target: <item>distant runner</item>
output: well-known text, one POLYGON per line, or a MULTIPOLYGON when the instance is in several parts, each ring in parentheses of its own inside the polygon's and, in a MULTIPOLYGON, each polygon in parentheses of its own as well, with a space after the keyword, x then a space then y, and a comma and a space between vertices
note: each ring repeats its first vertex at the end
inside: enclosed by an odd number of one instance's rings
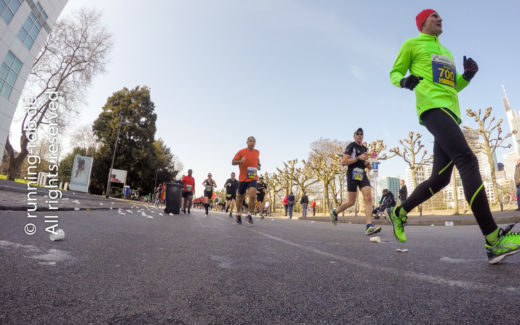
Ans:
POLYGON ((253 223, 252 214, 254 210, 255 206, 258 175, 258 171, 260 170, 259 151, 255 149, 256 139, 251 135, 247 140, 247 147, 237 152, 232 161, 232 165, 239 165, 239 183, 237 199, 237 210, 236 221, 238 224, 242 224, 241 217, 241 211, 246 191, 249 198, 247 220, 251 224, 253 223))
POLYGON ((204 191, 204 200, 205 216, 208 216, 210 203, 213 198, 214 190, 217 186, 215 181, 212 178, 212 174, 208 172, 208 177, 207 179, 203 181, 204 191))
POLYGON ((192 204, 193 198, 193 194, 195 191, 195 181, 193 177, 192 176, 192 169, 188 169, 188 175, 183 177, 181 180, 181 184, 183 185, 182 198, 182 209, 183 213, 186 213, 186 207, 189 215, 192 204))
POLYGON ((226 190, 226 210, 227 212, 229 208, 229 217, 232 217, 232 212, 233 208, 236 204, 236 196, 238 188, 239 183, 237 179, 235 177, 235 172, 231 172, 231 178, 227 180, 224 186, 226 190))
POLYGON ((256 211, 261 214, 261 219, 264 219, 264 204, 267 187, 266 183, 264 181, 262 176, 260 176, 257 184, 257 188, 256 201, 257 202, 256 207, 256 211))

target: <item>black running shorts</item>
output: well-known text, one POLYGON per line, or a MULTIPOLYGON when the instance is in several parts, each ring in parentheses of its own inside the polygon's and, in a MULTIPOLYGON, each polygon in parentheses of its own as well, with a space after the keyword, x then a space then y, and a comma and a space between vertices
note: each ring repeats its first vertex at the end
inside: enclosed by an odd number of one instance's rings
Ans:
POLYGON ((246 193, 247 189, 248 189, 251 187, 257 188, 257 181, 255 180, 251 180, 253 181, 243 182, 239 182, 238 190, 238 194, 243 195, 246 193))
POLYGON ((347 191, 350 192, 357 192, 357 188, 361 189, 366 186, 371 186, 368 178, 366 172, 363 171, 363 175, 362 180, 357 180, 353 179, 352 174, 352 170, 348 170, 347 173, 347 191))

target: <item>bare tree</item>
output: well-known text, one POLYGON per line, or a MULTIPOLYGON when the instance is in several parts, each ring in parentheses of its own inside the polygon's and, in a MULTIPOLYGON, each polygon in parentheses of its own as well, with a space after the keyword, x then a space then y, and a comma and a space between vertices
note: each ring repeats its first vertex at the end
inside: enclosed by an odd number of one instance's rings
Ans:
POLYGON ((314 178, 312 171, 308 166, 304 165, 303 167, 297 167, 295 173, 294 177, 295 176, 293 180, 298 189, 298 195, 299 197, 303 196, 304 193, 308 193, 308 189, 313 185, 319 182, 318 180, 314 178))
POLYGON ((311 144, 312 151, 309 156, 308 160, 303 161, 304 165, 311 170, 315 178, 321 182, 323 189, 323 200, 322 198, 324 212, 330 207, 329 191, 333 182, 338 174, 342 173, 343 169, 341 165, 342 147, 343 147, 338 140, 321 139, 311 144))
POLYGON ((79 127, 72 133, 70 141, 73 147, 80 147, 86 149, 91 148, 95 148, 96 152, 100 147, 100 143, 94 134, 93 130, 91 125, 84 125, 79 127))
POLYGON ((296 169, 296 165, 298 162, 297 158, 283 163, 283 167, 282 168, 278 168, 277 166, 276 170, 278 171, 278 175, 283 186, 283 190, 285 191, 285 195, 288 195, 293 190, 293 186, 295 177, 296 169))
POLYGON ((281 183, 279 177, 275 174, 266 172, 261 175, 264 177, 264 181, 267 187, 268 198, 270 205, 272 211, 275 211, 276 207, 276 197, 278 193, 282 190, 281 183))
POLYGON ((107 62, 107 58, 112 46, 111 34, 107 32, 101 21, 101 15, 95 11, 83 9, 77 12, 73 17, 64 19, 58 22, 44 44, 34 63, 25 88, 23 98, 31 98, 26 105, 31 108, 26 112, 21 125, 20 152, 16 157, 8 136, 6 143, 6 150, 9 158, 8 177, 11 181, 28 154, 29 137, 34 136, 42 125, 62 130, 71 115, 77 112, 74 108, 83 100, 85 91, 90 84, 94 76, 104 71, 107 62))
POLYGON ((334 202, 334 206, 339 206, 341 203, 343 199, 343 192, 345 180, 345 174, 344 172, 345 168, 337 169, 337 173, 334 178, 329 184, 331 196, 334 202))
POLYGON ((399 142, 403 148, 402 153, 399 147, 395 147, 389 150, 395 155, 402 158, 408 165, 411 171, 414 188, 418 187, 417 186, 416 176, 418 169, 426 165, 430 164, 433 160, 433 155, 427 156, 428 153, 421 141, 422 135, 411 131, 410 130, 408 139, 400 139, 399 142))
POLYGON ((504 145, 504 141, 512 136, 512 134, 518 132, 515 130, 502 136, 503 131, 501 125, 504 119, 501 119, 495 122, 495 116, 491 117, 492 107, 488 107, 483 114, 481 109, 474 111, 470 109, 465 110, 468 117, 472 117, 477 124, 478 128, 472 128, 464 125, 464 129, 470 132, 475 132, 478 136, 479 141, 472 143, 472 148, 475 153, 483 152, 486 155, 491 173, 491 180, 493 184, 493 190, 495 199, 498 201, 498 189, 496 179, 496 174, 493 157, 497 148, 510 148, 512 144, 504 145))
POLYGON ((395 156, 397 154, 393 153, 391 155, 387 155, 385 152, 387 148, 387 146, 383 144, 384 140, 379 139, 375 141, 373 141, 369 144, 364 144, 367 146, 368 150, 370 153, 374 153, 374 151, 377 155, 377 160, 386 160, 391 158, 395 156))
MULTIPOLYGON (((400 156, 409 166, 411 172, 414 189, 417 188, 417 177, 416 177, 418 170, 426 165, 430 164, 433 160, 433 155, 426 156, 428 153, 421 141, 422 136, 421 134, 410 131, 408 139, 400 139, 399 142, 403 148, 402 153, 399 147, 395 147, 389 150, 396 156, 400 156)), ((422 205, 418 207, 420 215, 422 216, 422 205)))

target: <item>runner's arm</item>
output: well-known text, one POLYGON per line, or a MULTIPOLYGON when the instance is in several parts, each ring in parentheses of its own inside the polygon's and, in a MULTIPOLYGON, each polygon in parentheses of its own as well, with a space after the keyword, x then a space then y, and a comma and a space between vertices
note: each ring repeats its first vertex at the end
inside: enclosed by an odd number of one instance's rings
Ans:
POLYGON ((390 73, 390 80, 392 84, 402 89, 400 82, 405 76, 410 66, 411 62, 411 49, 407 41, 402 46, 398 54, 390 73))
POLYGON ((357 162, 358 161, 358 157, 352 158, 349 156, 351 155, 343 154, 342 163, 341 161, 342 166, 347 166, 357 162))
POLYGON ((456 88, 457 92, 459 92, 467 86, 470 82, 471 81, 466 80, 463 76, 463 74, 459 74, 457 71, 457 81, 456 88))
POLYGON ((232 160, 232 165, 237 165, 241 164, 245 162, 245 156, 243 156, 239 159, 236 159, 232 160))

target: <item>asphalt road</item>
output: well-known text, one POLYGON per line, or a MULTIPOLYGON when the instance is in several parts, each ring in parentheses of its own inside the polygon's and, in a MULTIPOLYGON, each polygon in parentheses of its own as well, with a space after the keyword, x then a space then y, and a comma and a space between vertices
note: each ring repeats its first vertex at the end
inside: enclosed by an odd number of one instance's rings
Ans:
MULTIPOLYGON (((224 214, 211 213, 207 218, 198 210, 190 215, 160 215, 160 210, 136 208, 131 210, 81 211, 59 212, 59 221, 66 234, 65 241, 51 242, 42 228, 30 237, 22 231, 26 220, 24 211, 0 211, 0 324, 394 324, 519 324, 520 290, 520 254, 509 258, 499 265, 488 265, 481 235, 477 226, 443 227, 407 227, 407 244, 395 243, 390 226, 383 226, 380 243, 371 243, 360 225, 340 224, 336 227, 324 222, 272 219, 256 220, 254 225, 238 225, 224 214), (397 252, 396 248, 408 248, 408 253, 397 252)), ((43 211, 36 221, 43 225, 43 211)))

